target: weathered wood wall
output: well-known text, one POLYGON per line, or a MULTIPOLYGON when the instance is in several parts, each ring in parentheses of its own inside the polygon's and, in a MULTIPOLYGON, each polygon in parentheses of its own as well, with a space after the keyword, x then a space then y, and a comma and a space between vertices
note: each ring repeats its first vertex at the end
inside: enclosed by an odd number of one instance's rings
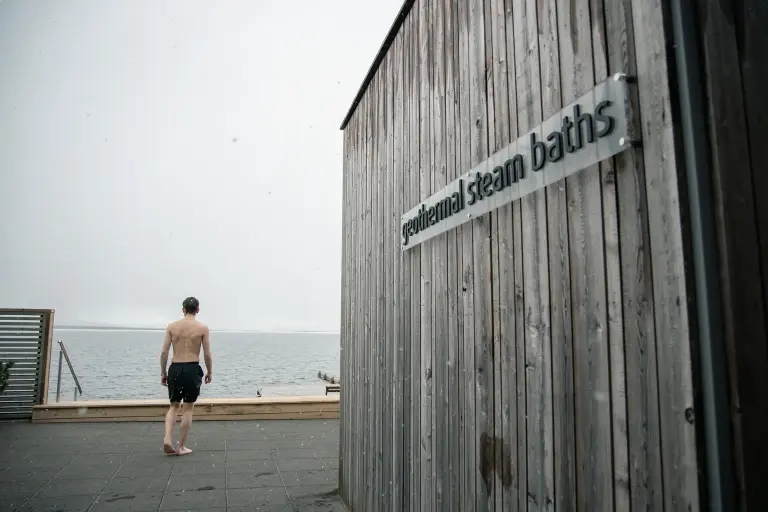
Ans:
POLYGON ((698 510, 699 498, 694 425, 685 418, 693 404, 691 351, 677 164, 674 145, 664 27, 659 0, 416 0, 344 131, 344 169, 341 442, 340 488, 344 500, 354 511, 445 510, 698 510), (631 150, 402 253, 398 235, 401 214, 616 71, 638 76, 633 95, 636 129, 644 141, 641 149, 631 150))
POLYGON ((716 209, 715 213, 719 242, 724 329, 731 381, 731 403, 737 495, 740 510, 768 510, 768 490, 765 467, 768 451, 765 435, 768 422, 768 203, 763 196, 768 190, 768 154, 763 145, 768 135, 768 97, 763 89, 768 81, 768 72, 764 63, 768 52, 768 3, 764 0, 701 0, 697 6, 700 51, 702 56, 703 90, 706 100, 706 112, 716 209))

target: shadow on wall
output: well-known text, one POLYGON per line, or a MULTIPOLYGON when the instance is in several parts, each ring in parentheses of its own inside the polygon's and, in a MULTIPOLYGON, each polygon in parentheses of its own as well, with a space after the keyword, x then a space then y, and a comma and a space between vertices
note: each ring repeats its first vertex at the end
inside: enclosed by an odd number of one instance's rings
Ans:
POLYGON ((510 453, 508 445, 498 438, 482 432, 480 440, 482 449, 479 463, 481 473, 485 486, 486 493, 489 497, 491 493, 491 482, 492 474, 494 471, 505 488, 510 488, 512 481, 512 469, 510 453), (500 466, 495 465, 497 461, 494 455, 498 449, 500 452, 500 466))

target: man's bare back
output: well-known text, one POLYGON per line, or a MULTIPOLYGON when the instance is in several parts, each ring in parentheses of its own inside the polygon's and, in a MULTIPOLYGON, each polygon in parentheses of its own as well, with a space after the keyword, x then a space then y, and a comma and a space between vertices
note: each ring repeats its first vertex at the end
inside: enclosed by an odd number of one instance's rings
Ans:
POLYGON ((185 317, 168 325, 166 332, 166 336, 170 338, 170 342, 173 347, 173 351, 172 362, 176 363, 191 362, 199 362, 200 356, 200 350, 204 343, 209 342, 209 327, 193 318, 185 317))

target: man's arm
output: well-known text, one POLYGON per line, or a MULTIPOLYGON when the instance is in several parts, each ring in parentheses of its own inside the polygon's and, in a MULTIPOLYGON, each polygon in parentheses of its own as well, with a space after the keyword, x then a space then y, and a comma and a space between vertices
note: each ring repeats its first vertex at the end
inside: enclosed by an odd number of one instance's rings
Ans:
POLYGON ((165 377, 167 369, 167 362, 170 350, 171 343, 171 339, 170 326, 166 328, 165 338, 163 343, 161 355, 160 359, 161 371, 161 377, 165 377))
POLYGON ((212 378, 212 355, 210 345, 210 332, 208 327, 205 327, 202 342, 204 354, 204 358, 207 370, 206 381, 208 383, 210 383, 212 378))

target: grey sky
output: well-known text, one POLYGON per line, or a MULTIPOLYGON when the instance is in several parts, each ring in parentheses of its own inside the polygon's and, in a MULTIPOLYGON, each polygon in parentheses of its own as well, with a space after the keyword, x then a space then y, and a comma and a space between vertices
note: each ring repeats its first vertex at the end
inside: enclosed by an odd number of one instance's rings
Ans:
POLYGON ((401 0, 152 1, 148 0, 0 0, 0 307, 56 308, 58 324, 161 326, 178 315, 182 298, 195 294, 201 301, 201 318, 215 328, 278 330, 339 330, 342 138, 338 127, 401 4, 401 0))

